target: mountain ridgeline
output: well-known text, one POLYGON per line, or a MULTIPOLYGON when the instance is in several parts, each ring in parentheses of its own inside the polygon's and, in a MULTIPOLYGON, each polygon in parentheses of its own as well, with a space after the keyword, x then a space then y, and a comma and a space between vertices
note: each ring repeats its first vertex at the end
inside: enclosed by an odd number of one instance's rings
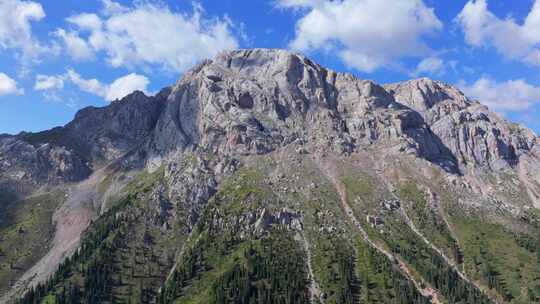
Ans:
POLYGON ((137 91, 102 108, 84 108, 67 125, 42 132, 0 136, 0 303, 414 303, 540 303, 540 150, 538 138, 532 131, 504 119, 448 84, 424 78, 384 86, 321 67, 304 56, 282 50, 257 49, 228 51, 187 71, 177 83, 151 97, 137 91))

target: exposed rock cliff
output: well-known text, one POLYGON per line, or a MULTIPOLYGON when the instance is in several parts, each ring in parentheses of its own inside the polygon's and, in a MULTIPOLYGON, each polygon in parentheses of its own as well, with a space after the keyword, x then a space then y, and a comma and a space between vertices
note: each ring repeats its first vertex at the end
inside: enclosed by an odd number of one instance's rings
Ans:
MULTIPOLYGON (((385 86, 321 67, 304 56, 281 50, 232 50, 204 62, 185 73, 176 84, 151 97, 137 91, 103 108, 83 108, 68 125, 37 133, 24 133, 14 136, 0 136, 0 182, 3 188, 22 197, 39 190, 64 189, 67 194, 55 213, 56 236, 47 255, 33 265, 17 283, 3 299, 8 300, 49 277, 63 258, 78 251, 80 231, 86 231, 85 244, 66 267, 83 278, 81 256, 120 270, 112 280, 111 295, 126 297, 126 285, 133 289, 137 280, 149 286, 144 295, 147 302, 154 302, 158 294, 170 300, 201 291, 188 284, 223 274, 217 270, 249 255, 236 250, 241 247, 265 251, 258 244, 278 235, 296 252, 309 276, 317 301, 337 302, 373 296, 357 286, 370 280, 373 269, 384 269, 388 284, 374 284, 380 302, 390 301, 396 285, 404 288, 410 297, 426 302, 507 300, 504 287, 495 287, 478 266, 493 262, 473 249, 485 227, 462 218, 481 218, 508 239, 507 248, 519 248, 520 258, 497 261, 498 272, 513 271, 537 251, 521 238, 535 234, 534 208, 540 207, 540 153, 537 136, 531 131, 503 119, 478 102, 469 99, 453 86, 424 78, 385 86), (182 272, 186 263, 202 260, 196 271, 212 275, 197 277, 182 272), (107 239, 114 244, 106 258, 101 256, 107 239), (337 286, 327 273, 345 282, 348 286, 337 286), (452 279, 437 281, 432 274, 452 279), (391 200, 393 208, 380 207, 391 200), (456 281, 459 287, 446 285, 456 281)), ((505 278, 512 297, 526 297, 536 293, 519 291, 520 283, 533 288, 534 280, 527 275, 505 278)), ((56 283, 65 288, 81 283, 69 276, 56 283)), ((226 277, 205 284, 219 291, 226 277)), ((497 259, 506 254, 490 248, 497 259)))
POLYGON ((397 101, 421 113, 429 125, 431 129, 452 152, 462 165, 479 166, 487 166, 496 170, 514 166, 518 164, 520 156, 531 152, 536 143, 537 138, 531 131, 503 119, 479 103, 471 101, 457 89, 444 83, 423 78, 385 86, 397 101))

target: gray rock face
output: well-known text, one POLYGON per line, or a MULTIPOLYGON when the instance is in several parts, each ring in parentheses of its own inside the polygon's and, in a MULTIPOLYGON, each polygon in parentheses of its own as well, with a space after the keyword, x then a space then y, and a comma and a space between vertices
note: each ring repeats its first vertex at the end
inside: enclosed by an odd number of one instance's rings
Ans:
POLYGON ((211 225, 212 229, 219 230, 230 230, 235 231, 236 234, 243 238, 250 234, 261 235, 270 230, 274 226, 279 226, 284 227, 290 231, 303 231, 303 217, 299 212, 286 208, 271 211, 263 208, 239 216, 225 217, 218 213, 212 214, 211 225))
POLYGON ((137 90, 120 100, 112 102, 110 106, 102 108, 87 107, 78 112, 73 121, 64 127, 66 137, 73 141, 71 145, 85 155, 87 159, 93 162, 108 161, 117 159, 144 141, 152 131, 163 107, 164 102, 169 90, 165 89, 152 98, 137 90))
POLYGON ((89 176, 92 170, 96 169, 108 162, 118 159, 144 142, 153 129, 163 107, 163 103, 170 90, 165 89, 154 97, 149 97, 140 92, 135 92, 103 108, 88 107, 81 110, 77 113, 73 121, 65 126, 37 133, 24 133, 14 136, 1 136, 0 141, 0 179, 5 183, 10 183, 21 187, 26 186, 30 188, 42 185, 56 185, 61 183, 79 181, 89 176))
POLYGON ((15 137, 8 137, 0 139, 0 183, 6 183, 14 186, 16 191, 24 193, 37 185, 46 183, 51 184, 55 184, 66 182, 76 181, 88 176, 90 170, 87 165, 79 156, 63 147, 54 146, 50 144, 43 144, 37 147, 15 137))
POLYGON ((468 107, 472 103, 457 89, 440 81, 436 81, 426 78, 408 81, 401 83, 385 85, 384 87, 393 95, 397 102, 401 103, 422 114, 431 114, 426 116, 429 123, 433 121, 434 116, 439 116, 447 114, 454 111, 468 107), (439 108, 438 111, 428 111, 435 107, 439 108), (449 105, 442 107, 439 105, 445 103, 450 103, 449 105))
MULTIPOLYGON (((496 189, 488 189, 482 178, 491 173, 500 179, 514 178, 512 193, 525 197, 521 206, 540 208, 540 153, 537 136, 531 131, 504 120, 477 102, 471 101, 457 89, 441 82, 422 79, 384 86, 321 67, 303 56, 280 50, 255 49, 230 51, 203 62, 184 74, 176 84, 151 97, 135 92, 102 108, 89 107, 78 112, 73 121, 65 126, 38 133, 22 133, 16 136, 0 135, 0 191, 8 190, 25 195, 45 186, 73 185, 68 201, 55 215, 55 221, 64 225, 57 226, 56 237, 65 239, 69 246, 58 247, 52 265, 29 275, 32 279, 17 286, 29 286, 48 276, 62 258, 77 249, 80 232, 74 232, 71 223, 77 222, 79 231, 85 230, 94 215, 106 209, 105 197, 114 197, 130 179, 119 181, 107 189, 107 179, 121 178, 126 172, 138 173, 138 169, 163 172, 160 186, 153 190, 146 224, 155 225, 164 233, 189 235, 200 220, 210 198, 216 193, 221 181, 254 155, 290 151, 285 157, 309 158, 316 162, 330 155, 334 160, 349 155, 359 161, 373 156, 373 162, 384 162, 372 167, 379 174, 404 158, 415 160, 419 170, 431 176, 432 164, 443 169, 442 175, 457 188, 471 190, 478 189, 483 200, 471 196, 470 201, 488 201, 497 196, 496 189)), ((278 224, 297 232, 302 230, 302 214, 290 209, 274 210, 260 207, 255 213, 231 219, 234 223, 228 223, 217 217, 213 225, 218 228, 234 225, 240 234, 261 233, 278 224)), ((397 206, 385 202, 383 207, 391 211, 400 209, 399 200, 397 206)), ((334 231, 335 224, 321 225, 320 230, 334 231)), ((329 210, 322 210, 317 216, 325 217, 329 210)), ((288 184, 282 192, 289 192, 288 184)))
POLYGON ((436 161, 452 161, 452 156, 429 129, 421 115, 395 102, 393 96, 382 87, 370 81, 359 80, 348 74, 338 73, 325 69, 302 56, 279 50, 257 50, 234 51, 222 54, 212 61, 206 61, 186 74, 172 89, 163 112, 157 123, 151 143, 149 153, 157 163, 165 156, 194 146, 220 155, 233 154, 245 155, 265 153, 297 140, 307 143, 312 149, 346 153, 373 145, 382 145, 396 151, 406 151, 436 161))
POLYGON ((2 178, 19 180, 23 177, 36 183, 56 183, 83 179, 92 171, 111 161, 135 162, 153 168, 172 162, 187 151, 203 151, 223 157, 267 153, 290 143, 302 144, 301 153, 348 153, 368 149, 375 149, 386 154, 403 153, 415 155, 442 166, 448 172, 455 173, 471 168, 485 168, 492 170, 516 168, 521 159, 527 158, 527 163, 536 163, 539 155, 536 147, 537 137, 530 131, 505 121, 480 104, 470 100, 455 88, 441 82, 423 79, 383 86, 323 68, 303 56, 280 50, 255 49, 225 52, 214 59, 203 62, 188 72, 173 86, 152 97, 136 92, 103 108, 87 108, 80 111, 72 122, 63 127, 39 133, 23 133, 15 137, 5 136, 0 139, 0 158, 2 162, 2 178))
POLYGON ((457 89, 444 83, 423 78, 385 86, 397 101, 417 111, 423 116, 433 132, 452 153, 462 167, 488 167, 495 170, 515 167, 519 161, 520 156, 529 154, 535 146, 537 139, 533 132, 503 119, 479 103, 471 101, 461 92, 457 89))

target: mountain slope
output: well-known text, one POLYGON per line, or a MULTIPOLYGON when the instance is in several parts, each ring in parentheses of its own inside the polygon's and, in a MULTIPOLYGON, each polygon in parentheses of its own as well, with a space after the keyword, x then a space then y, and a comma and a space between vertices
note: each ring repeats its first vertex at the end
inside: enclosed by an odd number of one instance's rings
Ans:
MULTIPOLYGON (((449 85, 426 78, 382 86, 323 68, 303 56, 280 50, 232 50, 192 68, 173 86, 150 98, 138 91, 101 109, 82 109, 68 125, 47 131, 0 137, 0 184, 4 188, 1 207, 13 213, 40 203, 26 197, 62 191, 51 204, 57 208, 48 226, 56 228, 45 250, 18 247, 15 254, 0 254, 0 290, 5 293, 2 301, 38 302, 249 303, 528 303, 540 301, 539 185, 540 155, 535 134, 503 119, 449 85)), ((36 231, 17 233, 2 232, 2 245, 31 239, 36 231)), ((23 218, 1 223, 8 232, 25 225, 23 218)))

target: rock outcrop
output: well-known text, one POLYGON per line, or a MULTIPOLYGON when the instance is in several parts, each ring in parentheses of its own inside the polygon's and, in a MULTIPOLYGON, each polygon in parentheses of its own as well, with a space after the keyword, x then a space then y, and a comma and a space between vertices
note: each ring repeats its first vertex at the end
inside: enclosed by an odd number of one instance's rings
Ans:
MULTIPOLYGON (((1 178, 19 183, 23 181, 36 185, 82 180, 91 172, 114 160, 155 168, 185 152, 199 150, 222 155, 264 154, 292 143, 302 143, 304 152, 349 153, 375 147, 386 154, 401 153, 416 155, 439 165, 449 172, 459 174, 471 169, 502 170, 519 168, 520 158, 531 164, 538 162, 537 137, 533 132, 503 119, 479 103, 471 100, 453 86, 424 78, 383 86, 345 74, 323 68, 301 55, 281 50, 254 49, 225 52, 214 59, 205 61, 189 71, 173 86, 152 97, 137 91, 103 108, 88 107, 78 112, 73 121, 65 126, 38 133, 22 133, 16 136, 5 136, 0 139, 1 178)), ((529 170, 524 175, 537 175, 529 170)))
MULTIPOLYGON (((280 50, 256 49, 228 51, 202 63, 185 73, 177 83, 153 96, 135 92, 102 108, 91 107, 80 110, 68 125, 42 132, 0 136, 0 187, 24 197, 44 188, 67 187, 66 201, 55 213, 57 235, 69 235, 69 240, 54 241, 54 263, 76 251, 81 231, 111 208, 105 202, 127 194, 130 202, 142 200, 128 212, 119 211, 118 217, 126 222, 113 227, 131 227, 122 234, 133 235, 132 242, 143 235, 145 251, 159 237, 167 247, 179 240, 189 242, 193 233, 200 233, 208 205, 225 181, 243 166, 250 167, 264 156, 291 166, 323 160, 332 164, 331 184, 320 169, 322 164, 312 164, 305 189, 301 187, 300 173, 286 182, 265 176, 247 191, 236 187, 223 203, 235 202, 235 217, 224 218, 226 207, 215 203, 215 216, 210 219, 212 231, 231 230, 227 243, 240 234, 242 240, 263 236, 278 226, 304 242, 315 233, 329 233, 340 238, 348 232, 361 230, 364 217, 383 238, 396 221, 379 218, 379 213, 398 217, 408 211, 420 212, 418 208, 407 209, 410 202, 401 199, 391 184, 406 181, 414 184, 415 174, 425 174, 422 181, 441 176, 439 181, 456 192, 466 193, 468 197, 455 199, 475 208, 495 202, 514 216, 522 216, 527 208, 540 208, 540 153, 537 136, 530 130, 507 121, 450 85, 425 78, 384 86, 324 68, 302 55, 280 50), (364 167, 369 174, 344 176, 342 167, 353 163, 364 167), (375 182, 358 185, 358 192, 349 185, 370 174, 377 177, 375 182), (371 201, 364 197, 370 191, 386 194, 371 201), (261 204, 246 212, 249 199, 261 204), (364 214, 359 216, 355 205, 365 204, 364 214), (73 223, 77 224, 77 233, 66 233, 73 223), (402 164, 414 163, 416 168, 406 171, 402 164), (334 203, 332 213, 326 208, 326 200, 334 203), (273 195, 269 198, 258 192, 263 189, 273 195), (310 196, 309 200, 298 202, 301 195, 310 196), (387 210, 382 213, 367 208, 380 208, 387 210)), ((395 252, 384 249, 365 231, 361 236, 373 250, 400 263, 401 275, 414 281, 414 277, 395 252)), ((33 286, 51 274, 54 267, 36 267, 16 287, 33 286)), ((453 229, 443 211, 436 210, 428 218, 443 217, 436 224, 439 229, 453 229)), ((187 249, 166 247, 163 251, 181 256, 187 249)), ((445 230, 442 239, 453 240, 452 233, 445 230)), ((157 265, 174 265, 173 257, 166 257, 167 262, 157 265)), ((151 279, 159 282, 161 273, 151 279)), ((426 282, 414 282, 418 287, 426 282)))
POLYGON ((537 139, 536 135, 529 130, 503 119, 478 102, 472 101, 456 88, 438 81, 423 78, 417 80, 413 80, 402 83, 388 85, 384 86, 394 97, 396 101, 407 106, 421 114, 429 125, 433 132, 452 153, 459 162, 460 166, 485 167, 495 170, 499 170, 514 167, 519 163, 520 156, 527 155, 531 153, 535 147, 537 139))
POLYGON ((212 61, 206 61, 186 74, 172 89, 162 114, 158 121, 149 145, 149 155, 159 162, 165 156, 191 147, 195 147, 221 154, 262 154, 296 141, 304 142, 315 149, 347 153, 375 145, 387 147, 393 151, 412 153, 436 162, 445 163, 451 170, 453 157, 431 130, 420 114, 396 102, 392 95, 382 87, 370 81, 360 80, 349 74, 337 73, 315 64, 303 56, 280 50, 243 50, 224 53, 212 61))
POLYGON ((0 139, 0 183, 10 184, 17 188, 16 191, 26 193, 37 186, 45 184, 56 185, 60 183, 79 181, 83 179, 89 175, 90 169, 85 161, 73 151, 61 146, 57 146, 49 143, 44 143, 38 146, 35 146, 19 138, 10 136, 0 139))
MULTIPOLYGON (((88 107, 78 112, 73 121, 65 126, 38 133, 22 133, 16 136, 3 136, 0 140, 1 180, 32 185, 54 184, 85 179, 91 172, 114 161, 129 166, 156 168, 186 152, 198 150, 221 155, 249 155, 264 154, 292 143, 302 143, 302 152, 329 152, 343 154, 372 149, 388 154, 411 154, 432 162, 454 174, 463 174, 471 170, 514 170, 520 167, 520 161, 537 164, 539 157, 536 135, 529 130, 505 120, 479 103, 469 99, 457 89, 447 84, 425 78, 381 86, 345 73, 339 73, 323 68, 301 55, 281 50, 254 49, 225 52, 214 59, 205 61, 183 75, 175 85, 152 97, 137 91, 103 108, 88 107)), ((520 171, 522 175, 536 176, 536 169, 528 167, 520 171)))

